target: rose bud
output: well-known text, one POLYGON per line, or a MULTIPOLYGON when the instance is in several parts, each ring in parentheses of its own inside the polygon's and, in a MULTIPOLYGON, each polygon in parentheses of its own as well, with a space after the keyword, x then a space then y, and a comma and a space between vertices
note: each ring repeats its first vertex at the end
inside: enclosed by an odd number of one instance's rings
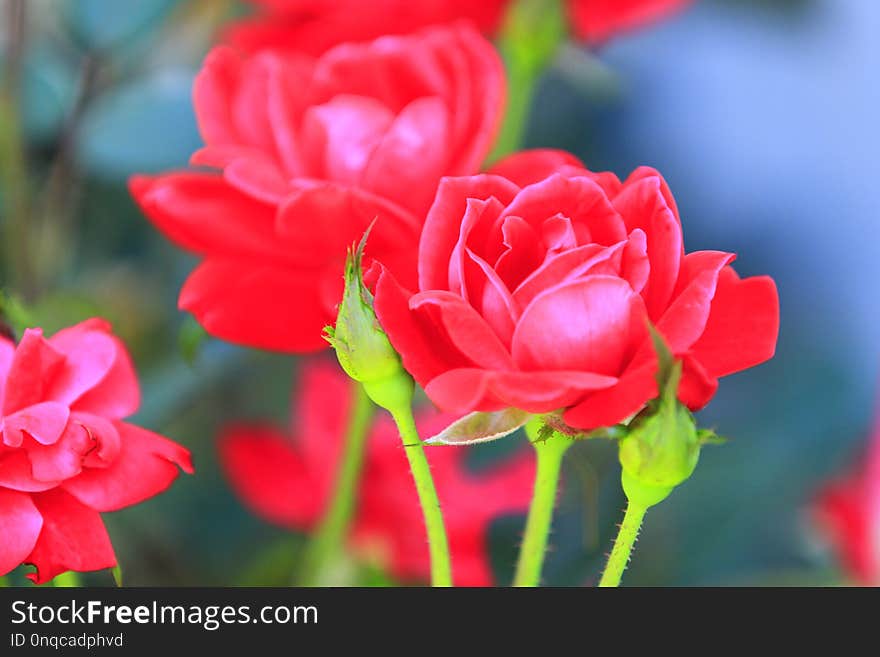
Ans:
POLYGON ((654 328, 650 327, 659 366, 657 381, 660 394, 630 424, 626 436, 619 442, 619 458, 622 468, 622 484, 628 499, 646 507, 653 506, 667 497, 675 487, 687 480, 696 468, 702 444, 718 440, 710 430, 698 430, 693 415, 677 398, 682 374, 682 363, 674 359, 663 339, 654 328))
POLYGON ((381 407, 388 408, 401 404, 409 406, 413 392, 413 381, 403 368, 399 356, 390 343, 387 336, 379 324, 373 309, 373 296, 364 284, 362 274, 362 258, 367 234, 356 249, 349 251, 345 267, 345 281, 342 301, 339 308, 335 327, 326 326, 325 337, 334 349, 341 366, 352 379, 361 383, 370 398, 381 407))

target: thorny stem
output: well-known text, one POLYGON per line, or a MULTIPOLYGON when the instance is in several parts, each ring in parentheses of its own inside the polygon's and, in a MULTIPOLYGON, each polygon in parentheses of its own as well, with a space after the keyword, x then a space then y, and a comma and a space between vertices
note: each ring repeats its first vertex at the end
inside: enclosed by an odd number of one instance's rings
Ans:
POLYGON ((642 504, 638 504, 630 501, 627 506, 622 524, 620 525, 619 532, 598 587, 615 587, 619 586, 623 573, 627 565, 642 522, 648 507, 642 504))
POLYGON ((452 587, 452 569, 447 536, 439 500, 422 443, 416 428, 411 408, 408 404, 405 408, 389 409, 398 428, 410 466, 424 518, 429 546, 431 566, 431 582, 434 587, 452 587))
POLYGON ((564 455, 573 442, 570 438, 554 431, 546 440, 537 440, 530 436, 537 455, 537 469, 532 498, 513 584, 519 587, 533 587, 539 585, 543 566, 557 493, 561 465, 564 455))

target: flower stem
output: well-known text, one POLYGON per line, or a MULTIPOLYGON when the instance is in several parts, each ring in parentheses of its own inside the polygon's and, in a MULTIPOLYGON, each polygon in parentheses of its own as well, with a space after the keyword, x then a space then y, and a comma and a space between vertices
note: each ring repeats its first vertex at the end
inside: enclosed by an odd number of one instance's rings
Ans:
POLYGON ((452 575, 451 562, 447 536, 440 504, 422 443, 419 437, 410 405, 391 411, 401 437, 416 487, 424 518, 430 553, 432 587, 452 587, 452 575))
POLYGON ((500 132, 489 158, 493 162, 513 153, 522 146, 530 114, 535 87, 540 74, 532 69, 511 64, 508 67, 508 78, 509 92, 506 111, 500 132))
POLYGON ((326 575, 327 568, 342 549, 354 510, 356 494, 364 459, 366 440, 368 435, 374 408, 361 384, 353 382, 354 398, 342 456, 336 478, 334 495, 319 526, 309 542, 302 560, 301 581, 304 586, 319 586, 326 575))
POLYGON ((58 575, 51 580, 51 586, 58 588, 68 588, 81 586, 80 578, 77 572, 73 571, 66 571, 58 575))
POLYGON ((510 6, 506 15, 499 44, 505 63, 508 82, 507 105, 501 130, 489 160, 494 161, 512 153, 522 146, 533 102, 536 85, 544 71, 552 62, 560 44, 565 38, 565 16, 560 0, 518 0, 510 6))
POLYGON ((562 461, 565 453, 574 441, 563 435, 555 432, 545 440, 536 440, 530 436, 537 455, 537 467, 532 499, 513 584, 518 587, 533 587, 539 585, 557 493, 558 484, 562 461))
POLYGON ((648 506, 630 501, 629 500, 623 520, 603 574, 599 583, 599 587, 616 587, 620 585, 621 578, 630 558, 633 547, 648 506))
POLYGON ((3 198, 4 227, 2 237, 7 270, 7 282, 19 293, 29 299, 32 295, 32 239, 30 221, 30 205, 28 195, 28 165, 18 104, 22 61, 26 31, 25 20, 26 5, 23 0, 13 0, 8 3, 4 17, 6 24, 6 50, 4 54, 5 64, 0 80, 0 194, 3 198))

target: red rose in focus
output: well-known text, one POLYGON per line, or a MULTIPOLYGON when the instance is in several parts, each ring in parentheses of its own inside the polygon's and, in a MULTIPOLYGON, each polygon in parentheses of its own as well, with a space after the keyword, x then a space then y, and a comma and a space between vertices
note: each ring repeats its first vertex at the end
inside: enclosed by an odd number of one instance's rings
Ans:
POLYGON ((735 255, 712 250, 684 254, 681 226, 674 200, 663 178, 653 169, 639 168, 623 183, 610 173, 590 173, 574 157, 555 151, 521 152, 498 164, 494 174, 442 180, 419 242, 419 290, 412 295, 386 270, 376 285, 376 313, 405 366, 439 407, 451 412, 490 411, 510 406, 538 414, 564 408, 566 423, 584 429, 615 424, 637 412, 656 392, 656 358, 645 320, 653 322, 684 366, 679 398, 693 410, 705 405, 717 390, 717 378, 764 362, 773 355, 778 329, 778 300, 774 282, 766 276, 741 280, 729 265, 735 255))
POLYGON ((246 53, 268 48, 318 55, 341 43, 366 41, 385 35, 399 35, 414 32, 424 27, 448 23, 461 19, 471 20, 483 33, 492 34, 498 28, 509 0, 418 0, 375 0, 371 2, 360 0, 253 0, 252 4, 259 5, 268 13, 233 22, 225 29, 223 40, 246 53))
MULTIPOLYGON (((294 440, 270 427, 239 426, 228 429, 220 441, 220 458, 234 489, 248 507, 270 522, 301 530, 311 529, 320 519, 331 494, 351 403, 351 381, 332 364, 311 364, 304 369, 297 411, 299 422, 294 440)), ((492 583, 487 543, 488 526, 493 518, 506 513, 525 513, 531 494, 535 459, 524 453, 493 469, 469 474, 464 462, 466 448, 435 447, 426 450, 445 516, 456 586, 486 586, 492 583)), ((384 557, 393 574, 401 580, 429 580, 430 558, 424 535, 424 523, 405 455, 393 422, 384 413, 376 422, 369 437, 365 464, 351 536, 352 547, 365 553, 384 557)), ((431 435, 444 429, 452 418, 433 412, 423 412, 416 417, 422 435, 431 435)))
POLYGON ((403 280, 415 283, 417 239, 440 177, 478 172, 499 122, 504 90, 501 64, 491 45, 469 27, 430 29, 409 37, 387 37, 363 44, 343 44, 317 59, 269 52, 242 58, 226 47, 211 51, 195 83, 195 107, 206 146, 192 157, 193 164, 216 168, 223 172, 178 172, 155 177, 135 176, 130 183, 132 194, 155 225, 180 246, 205 257, 181 290, 179 306, 192 312, 209 333, 229 341, 281 351, 304 352, 326 347, 320 332, 333 318, 341 295, 345 250, 376 220, 367 249, 367 261, 378 257, 403 280))
POLYGON ((692 4, 694 0, 567 0, 571 25, 577 38, 588 43, 599 44, 620 32, 630 30, 663 18, 692 4))
POLYGON ((880 586, 880 425, 874 431, 866 456, 856 471, 826 487, 815 504, 815 511, 819 522, 834 545, 847 572, 854 581, 864 586, 880 586))
POLYGON ((117 510, 142 501, 165 490, 177 476, 178 466, 190 474, 192 470, 189 451, 165 438, 120 420, 134 413, 139 404, 139 388, 126 350, 103 320, 89 320, 44 339, 40 329, 28 329, 17 346, 0 337, 0 426, 2 430, 0 461, 0 575, 24 563, 33 564, 37 571, 27 576, 40 584, 67 570, 88 571, 113 567, 117 560, 99 513, 117 510))

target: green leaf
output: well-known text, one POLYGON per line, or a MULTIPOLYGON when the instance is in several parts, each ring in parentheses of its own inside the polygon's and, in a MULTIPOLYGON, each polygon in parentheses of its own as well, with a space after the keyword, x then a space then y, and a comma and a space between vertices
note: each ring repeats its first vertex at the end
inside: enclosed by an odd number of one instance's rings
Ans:
POLYGON ((115 583, 117 587, 123 587, 123 578, 121 566, 118 564, 110 570, 113 577, 115 583))
POLYGON ((533 415, 523 411, 511 408, 500 411, 488 413, 482 412, 471 413, 454 422, 440 433, 425 440, 426 445, 466 445, 497 440, 513 433, 524 426, 533 415))
POLYGON ((191 316, 187 315, 180 329, 178 336, 178 340, 182 358, 190 365, 194 365, 208 336, 208 334, 202 326, 191 316))
POLYGON ((16 296, 0 291, 0 316, 6 326, 4 328, 8 329, 5 333, 11 332, 14 335, 6 337, 19 337, 26 328, 37 326, 36 319, 33 314, 16 296))

